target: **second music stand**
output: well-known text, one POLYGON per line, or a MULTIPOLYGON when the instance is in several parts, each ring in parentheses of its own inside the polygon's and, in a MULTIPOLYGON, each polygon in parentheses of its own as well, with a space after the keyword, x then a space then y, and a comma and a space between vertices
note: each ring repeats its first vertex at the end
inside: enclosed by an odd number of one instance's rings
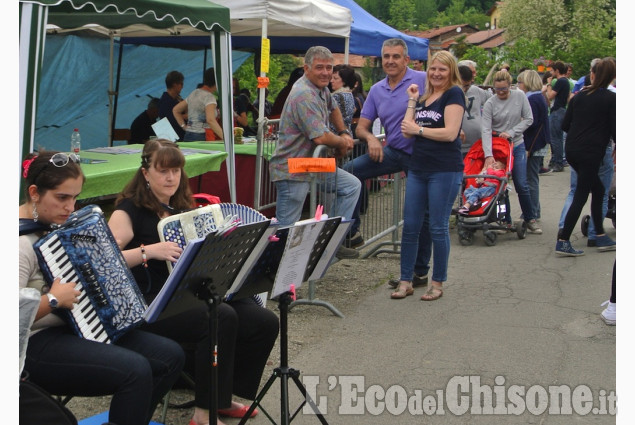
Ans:
MULTIPOLYGON (((280 397, 281 425, 289 425, 307 402, 322 425, 328 425, 327 421, 307 391, 299 377, 300 371, 289 367, 288 360, 288 312, 292 303, 292 292, 284 291, 277 296, 280 319, 280 366, 276 368, 239 423, 239 425, 244 425, 258 405, 272 423, 276 423, 260 404, 260 403, 277 378, 280 378, 281 393, 280 397), (289 408, 289 378, 291 378, 305 399, 291 415, 289 408)), ((279 265, 284 255, 288 236, 290 232, 290 228, 283 228, 278 230, 279 241, 272 243, 264 253, 262 258, 267 259, 266 267, 263 263, 263 269, 267 272, 254 279, 258 281, 268 281, 270 285, 274 284, 277 274, 279 265)), ((306 278, 312 274, 324 254, 328 244, 340 222, 341 218, 328 219, 313 246, 307 260, 305 271, 302 278, 306 278)))
MULTIPOLYGON (((247 259, 269 225, 270 220, 236 226, 226 233, 211 233, 203 240, 189 243, 195 245, 189 249, 198 250, 181 259, 188 261, 183 263, 179 260, 164 287, 166 291, 159 294, 156 301, 163 304, 163 308, 156 308, 157 313, 149 321, 165 318, 191 308, 191 302, 193 298, 204 300, 209 308, 210 349, 213 357, 210 378, 210 389, 218 388, 218 307, 247 259)), ((217 392, 213 389, 210 393, 209 408, 209 424, 216 424, 218 407, 217 392)))

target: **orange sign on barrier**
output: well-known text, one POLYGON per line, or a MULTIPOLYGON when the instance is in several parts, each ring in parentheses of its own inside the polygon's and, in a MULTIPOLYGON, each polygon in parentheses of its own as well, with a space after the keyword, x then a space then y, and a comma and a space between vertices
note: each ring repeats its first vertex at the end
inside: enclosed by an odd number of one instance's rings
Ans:
POLYGON ((321 172, 335 172, 336 168, 335 158, 288 158, 288 163, 289 173, 321 172))

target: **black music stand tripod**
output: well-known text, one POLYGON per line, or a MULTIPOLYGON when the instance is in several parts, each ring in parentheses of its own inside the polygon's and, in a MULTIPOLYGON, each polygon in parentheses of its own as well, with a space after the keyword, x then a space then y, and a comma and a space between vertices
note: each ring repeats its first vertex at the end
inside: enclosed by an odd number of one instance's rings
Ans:
POLYGON ((213 355, 210 361, 212 365, 210 376, 210 390, 209 404, 209 424, 216 424, 218 417, 218 398, 216 394, 218 386, 218 360, 217 356, 218 352, 218 307, 221 303, 221 299, 220 295, 211 291, 209 282, 203 282, 198 293, 199 298, 206 302, 208 307, 209 317, 210 347, 210 353, 213 355))
POLYGON ((267 412, 261 407, 260 403, 274 382, 276 378, 280 378, 281 396, 281 425, 289 425, 301 410, 305 403, 309 404, 315 413, 321 424, 328 425, 328 423, 306 390, 299 378, 299 371, 288 366, 288 340, 287 336, 288 326, 288 312, 292 297, 292 292, 285 292, 278 296, 278 302, 280 314, 280 366, 274 369, 272 375, 266 383, 253 402, 248 410, 239 423, 239 425, 244 425, 249 418, 256 407, 260 406, 261 410, 269 419, 274 424, 276 423, 267 412), (289 411, 288 384, 289 377, 293 380, 301 393, 305 399, 291 416, 289 411))

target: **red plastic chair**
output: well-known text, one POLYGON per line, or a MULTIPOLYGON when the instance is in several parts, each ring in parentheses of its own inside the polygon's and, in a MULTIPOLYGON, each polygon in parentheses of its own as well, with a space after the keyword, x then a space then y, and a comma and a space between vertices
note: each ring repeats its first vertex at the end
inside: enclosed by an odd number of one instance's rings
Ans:
POLYGON ((192 197, 196 207, 200 207, 212 204, 220 204, 221 202, 220 198, 216 196, 204 193, 198 193, 193 195, 192 196, 192 197))

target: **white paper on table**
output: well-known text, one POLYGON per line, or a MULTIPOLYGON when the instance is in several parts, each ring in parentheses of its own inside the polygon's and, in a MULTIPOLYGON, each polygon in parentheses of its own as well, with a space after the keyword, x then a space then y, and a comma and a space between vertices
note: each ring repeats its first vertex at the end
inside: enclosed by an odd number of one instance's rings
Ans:
POLYGON ((285 250, 277 271, 271 296, 272 299, 285 292, 290 291, 292 283, 296 289, 301 286, 310 256, 313 248, 321 231, 324 226, 324 221, 316 221, 314 218, 297 223, 289 229, 289 233, 286 243, 285 250))
POLYGON ((178 135, 177 135, 167 117, 165 117, 153 124, 152 123, 152 127, 157 137, 162 139, 166 139, 174 142, 178 140, 178 135))

